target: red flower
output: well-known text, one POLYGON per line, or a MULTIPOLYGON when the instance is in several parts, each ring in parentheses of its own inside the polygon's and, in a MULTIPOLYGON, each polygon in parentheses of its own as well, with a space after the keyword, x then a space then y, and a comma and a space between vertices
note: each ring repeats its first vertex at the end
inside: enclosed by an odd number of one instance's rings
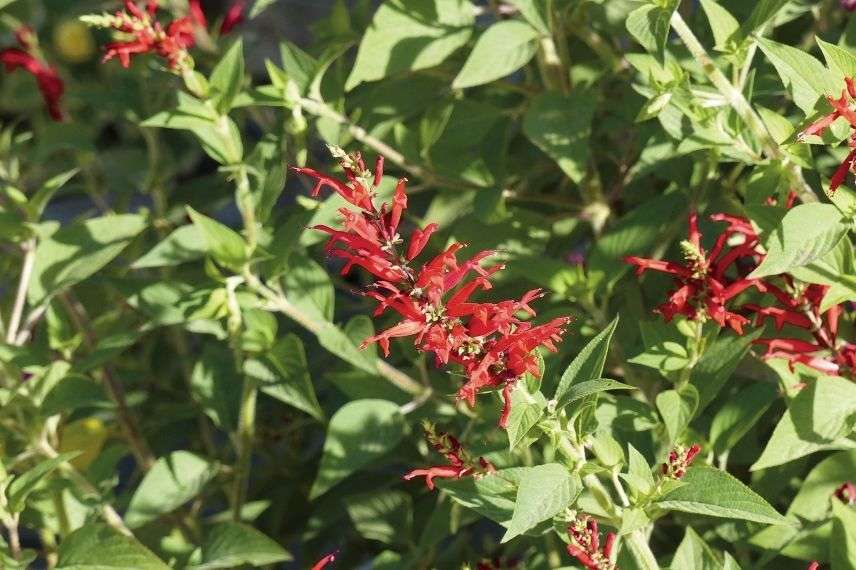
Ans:
POLYGON ((662 464, 662 471, 663 475, 672 479, 681 479, 685 474, 687 469, 701 450, 701 448, 698 444, 694 444, 687 449, 681 446, 674 449, 669 453, 667 462, 662 464))
POLYGON ((711 215, 711 220, 729 223, 727 228, 718 237, 709 254, 701 246, 701 234, 698 229, 696 213, 691 213, 689 217, 689 239, 681 243, 686 259, 685 264, 628 256, 625 261, 637 267, 636 274, 641 275, 647 268, 673 275, 677 288, 671 292, 667 302, 659 306, 657 310, 668 322, 678 313, 695 320, 712 319, 721 326, 729 326, 739 334, 743 334, 743 325, 749 322, 747 318, 726 309, 727 302, 752 285, 763 291, 763 283, 740 276, 749 273, 736 266, 737 277, 727 276, 728 270, 742 259, 749 259, 754 264, 760 257, 758 238, 749 221, 743 218, 722 214, 711 215), (730 247, 729 243, 734 239, 741 240, 739 244, 730 247))
MULTIPOLYGON (((226 35, 244 21, 244 13, 247 3, 243 0, 238 0, 233 2, 227 11, 219 30, 220 35, 226 35)), ((203 28, 207 28, 208 24, 204 11, 202 10, 200 0, 188 0, 190 16, 196 25, 203 28)))
POLYGON ((850 506, 856 505, 856 486, 853 482, 847 481, 837 488, 834 493, 834 496, 843 502, 850 506))
POLYGON ((20 27, 15 34, 21 48, 8 48, 0 51, 0 61, 4 66, 6 72, 10 73, 18 69, 22 69, 33 75, 51 118, 55 121, 62 121, 64 117, 60 105, 60 101, 64 92, 64 84, 55 70, 40 59, 32 52, 34 35, 31 29, 27 27, 20 27))
POLYGON ((321 570, 327 567, 331 562, 335 561, 338 551, 334 551, 326 555, 315 564, 312 566, 311 570, 321 570))
POLYGON ((824 297, 829 290, 829 286, 813 284, 798 287, 788 275, 782 278, 789 293, 777 286, 770 283, 765 284, 765 291, 774 297, 777 305, 767 306, 748 304, 743 307, 756 313, 756 325, 760 326, 767 317, 773 319, 777 330, 781 330, 785 324, 803 329, 814 338, 810 341, 796 338, 758 339, 756 343, 768 347, 762 358, 784 358, 792 365, 799 362, 828 374, 840 374, 844 368, 856 371, 856 344, 838 339, 838 322, 842 309, 841 305, 834 305, 822 313, 820 309, 824 297))
MULTIPOLYGON (((856 97, 856 81, 849 77, 845 79, 846 88, 842 90, 841 96, 837 99, 829 96, 825 97, 834 110, 813 123, 797 135, 798 140, 803 141, 808 135, 819 135, 840 117, 844 117, 850 124, 852 129, 856 129, 856 112, 850 108, 850 104, 856 97)), ((830 181, 829 191, 832 195, 845 180, 848 172, 852 172, 856 158, 856 132, 852 132, 848 140, 848 144, 852 149, 840 166, 835 171, 830 181)))
POLYGON ((157 0, 147 0, 145 10, 140 9, 133 0, 125 0, 125 10, 116 12, 115 16, 105 18, 102 23, 115 30, 130 35, 132 39, 107 44, 102 62, 118 57, 122 66, 126 68, 130 65, 131 56, 146 53, 153 53, 165 59, 169 68, 178 69, 188 65, 189 57, 187 50, 195 44, 193 16, 176 19, 165 28, 156 20, 157 0))
POLYGON ((812 561, 807 568, 807 570, 819 570, 820 566, 818 561, 812 561))
POLYGON ((504 267, 500 265, 485 267, 481 264, 493 251, 482 251, 463 262, 457 256, 463 245, 456 242, 418 269, 412 262, 419 256, 438 227, 435 223, 412 231, 406 245, 398 230, 407 206, 406 179, 399 180, 391 202, 376 206, 374 200, 383 172, 383 158, 379 156, 372 175, 359 154, 349 155, 338 149, 331 149, 345 171, 347 181, 342 181, 309 168, 291 168, 296 172, 312 176, 317 181, 311 195, 317 196, 322 188, 329 187, 357 209, 341 208, 342 222, 339 228, 320 226, 315 228, 330 235, 325 247, 329 254, 346 260, 341 273, 346 275, 354 265, 361 267, 377 278, 366 295, 378 301, 376 316, 390 309, 402 317, 397 324, 365 340, 363 346, 377 342, 388 357, 391 338, 412 337, 418 350, 434 353, 436 366, 454 363, 462 367, 467 379, 458 392, 458 397, 474 407, 476 394, 485 389, 502 389, 504 404, 499 425, 505 428, 510 412, 510 392, 517 380, 527 373, 540 374, 534 351, 539 345, 553 351, 570 319, 562 317, 536 326, 517 315, 536 316, 529 303, 541 296, 540 290, 529 291, 518 300, 478 303, 470 299, 477 291, 491 289, 490 276, 504 267))
POLYGON ((616 537, 615 533, 608 533, 602 549, 600 547, 598 525, 596 520, 587 515, 581 515, 566 528, 571 542, 567 546, 568 553, 575 558, 588 570, 615 570, 615 565, 610 559, 616 537))
POLYGON ((437 466, 412 470, 403 477, 406 481, 418 477, 425 477, 425 483, 429 490, 434 490, 433 478, 451 478, 458 479, 470 475, 490 473, 496 470, 488 460, 480 456, 476 461, 465 451, 457 438, 445 432, 437 432, 433 424, 427 421, 423 424, 427 441, 437 452, 445 456, 450 465, 437 466))

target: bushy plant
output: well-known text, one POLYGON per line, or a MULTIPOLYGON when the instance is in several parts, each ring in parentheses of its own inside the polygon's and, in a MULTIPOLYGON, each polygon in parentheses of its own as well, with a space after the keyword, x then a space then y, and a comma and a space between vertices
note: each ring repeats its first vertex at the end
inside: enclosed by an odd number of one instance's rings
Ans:
POLYGON ((301 48, 276 29, 281 19, 301 16, 296 2, 167 0, 0 0, 3 24, 0 151, 0 512, 0 567, 94 568, 553 568, 618 569, 856 568, 856 264, 852 242, 856 210, 856 22, 853 2, 794 0, 488 0, 334 0, 301 48))

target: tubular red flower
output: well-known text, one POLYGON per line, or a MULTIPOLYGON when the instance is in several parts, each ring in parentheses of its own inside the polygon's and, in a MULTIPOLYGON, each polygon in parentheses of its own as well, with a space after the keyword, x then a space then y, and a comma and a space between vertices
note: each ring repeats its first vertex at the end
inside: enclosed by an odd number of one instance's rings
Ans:
POLYGON ((0 60, 8 74, 18 69, 22 69, 34 76, 39 90, 49 114, 53 120, 59 122, 63 121, 64 117, 60 104, 64 91, 64 83, 54 69, 27 50, 31 49, 33 33, 31 29, 26 26, 16 31, 16 38, 23 49, 15 48, 8 48, 0 51, 0 60))
POLYGON ((149 0, 145 11, 141 10, 133 0, 126 0, 124 11, 117 12, 108 25, 113 29, 129 35, 134 39, 109 43, 105 47, 105 54, 101 60, 105 62, 117 57, 124 68, 129 67, 132 56, 147 53, 152 53, 165 59, 170 69, 179 69, 186 65, 189 57, 187 50, 195 44, 194 26, 196 17, 191 3, 191 16, 177 19, 168 24, 166 28, 156 20, 157 2, 149 0))
POLYGON ((466 379, 458 390, 458 398, 474 406, 477 393, 487 390, 501 390, 503 403, 499 424, 504 428, 510 415, 511 389, 525 373, 541 374, 533 351, 540 347, 553 351, 570 319, 558 318, 536 326, 523 319, 536 316, 530 303, 541 296, 540 290, 529 291, 519 300, 506 300, 495 303, 473 301, 472 296, 478 291, 490 290, 490 277, 505 266, 484 266, 483 262, 495 253, 489 250, 481 251, 463 262, 457 255, 466 246, 455 242, 418 268, 411 263, 422 253, 438 227, 435 223, 413 231, 406 249, 398 231, 407 208, 406 179, 398 180, 391 203, 374 204, 383 169, 382 158, 376 162, 374 175, 370 172, 359 154, 348 155, 339 149, 331 149, 344 171, 348 181, 342 181, 310 168, 291 168, 295 172, 316 178, 313 197, 324 187, 330 188, 358 210, 340 209, 342 217, 341 229, 322 226, 315 228, 331 236, 325 247, 329 254, 344 259, 343 275, 356 265, 364 268, 378 280, 366 294, 377 301, 376 316, 390 309, 403 317, 399 323, 366 339, 362 346, 377 342, 388 357, 391 338, 412 337, 417 350, 432 353, 438 366, 454 363, 463 369, 466 379))
POLYGON ((482 457, 474 458, 467 453, 457 438, 445 432, 439 431, 429 422, 425 422, 424 427, 426 438, 434 450, 445 456, 449 464, 416 469, 412 470, 403 476, 406 481, 418 477, 425 477, 426 486, 430 490, 434 490, 434 478, 450 478, 457 479, 472 475, 480 476, 495 471, 494 466, 486 459, 482 457))
POLYGON ((567 552, 588 570, 614 570, 615 566, 610 560, 616 537, 614 533, 608 533, 603 548, 600 547, 599 533, 597 521, 585 513, 577 517, 567 528, 568 536, 570 542, 567 546, 567 552))
POLYGON ((312 566, 311 570, 321 570, 325 568, 336 559, 339 551, 337 550, 326 555, 322 558, 316 563, 312 566))

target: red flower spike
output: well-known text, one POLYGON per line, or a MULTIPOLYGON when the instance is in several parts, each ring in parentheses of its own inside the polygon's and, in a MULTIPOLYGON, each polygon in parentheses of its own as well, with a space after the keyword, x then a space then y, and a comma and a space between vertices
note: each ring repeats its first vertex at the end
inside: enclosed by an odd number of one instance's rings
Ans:
POLYGON ((317 563, 312 566, 311 570, 321 570, 327 567, 331 562, 335 561, 337 555, 339 551, 337 550, 330 553, 321 558, 317 563))
POLYGON ((65 119, 60 104, 64 91, 64 83, 55 70, 36 55, 35 46, 37 39, 35 32, 28 26, 21 26, 15 30, 15 36, 20 48, 9 48, 0 50, 0 61, 3 65, 6 72, 11 73, 18 69, 22 69, 33 76, 49 114, 54 121, 60 122, 65 119))
POLYGON ((431 446, 439 453, 445 456, 450 465, 436 466, 412 470, 402 477, 406 481, 418 477, 425 477, 426 486, 430 490, 435 490, 433 479, 438 478, 450 478, 457 479, 471 475, 480 476, 495 471, 494 466, 489 461, 482 457, 475 459, 470 456, 455 437, 445 432, 438 432, 432 423, 425 421, 424 426, 426 438, 431 446))
POLYGON ((567 528, 568 535, 570 542, 567 546, 567 552, 588 570, 616 570, 614 563, 610 560, 616 537, 614 533, 608 533, 603 548, 600 547, 599 534, 597 521, 588 515, 582 513, 567 528))
POLYGON ((670 452, 667 461, 661 467, 662 472, 665 477, 677 480, 682 478, 685 474, 687 470, 701 450, 701 448, 698 444, 694 444, 688 448, 678 446, 670 452))
POLYGON ((727 309, 727 303, 749 287, 765 290, 765 285, 759 281, 745 278, 743 269, 736 266, 741 259, 749 259, 755 264, 762 256, 757 237, 749 221, 743 218, 718 213, 710 217, 714 221, 726 222, 728 226, 717 239, 709 255, 701 246, 701 234, 698 228, 696 213, 690 213, 688 240, 682 243, 686 260, 683 265, 674 262, 641 258, 633 256, 626 257, 625 262, 636 266, 636 274, 641 275, 647 268, 672 275, 677 288, 670 293, 667 301, 656 309, 668 323, 678 314, 694 320, 712 320, 722 327, 728 326, 738 334, 743 334, 743 328, 749 321, 744 317, 727 309), (727 277, 727 273, 732 267, 738 273, 736 278, 727 277), (743 242, 727 249, 727 245, 735 238, 743 242))
POLYGON ((850 506, 856 505, 856 486, 853 482, 847 481, 837 488, 834 493, 835 497, 850 506))
POLYGON ((419 268, 413 262, 424 250, 430 238, 438 229, 436 223, 414 230, 405 248, 399 229, 408 205, 405 178, 399 180, 390 203, 375 204, 374 199, 383 174, 383 159, 377 159, 374 175, 358 153, 350 154, 334 147, 330 150, 343 169, 347 180, 342 181, 309 168, 292 167, 293 171, 316 178, 313 197, 324 187, 329 187, 357 209, 341 208, 342 221, 338 229, 320 225, 317 229, 331 235, 325 247, 330 255, 344 259, 343 275, 354 266, 362 267, 377 279, 365 294, 378 302, 375 316, 391 309, 402 317, 401 322, 363 341, 363 346, 377 342, 388 357, 391 338, 412 337, 417 350, 432 353, 437 366, 456 364, 463 369, 466 380, 458 391, 458 398, 474 406, 477 393, 488 390, 503 390, 503 407, 499 423, 505 428, 511 410, 510 395, 513 385, 527 372, 537 375, 541 372, 533 352, 540 346, 554 352, 570 319, 562 317, 537 326, 524 319, 536 316, 530 303, 542 295, 540 291, 530 291, 519 300, 506 300, 494 303, 472 301, 471 297, 478 291, 490 290, 490 276, 503 269, 503 265, 483 266, 484 260, 495 253, 488 250, 479 252, 464 262, 456 257, 465 245, 455 242, 419 268))

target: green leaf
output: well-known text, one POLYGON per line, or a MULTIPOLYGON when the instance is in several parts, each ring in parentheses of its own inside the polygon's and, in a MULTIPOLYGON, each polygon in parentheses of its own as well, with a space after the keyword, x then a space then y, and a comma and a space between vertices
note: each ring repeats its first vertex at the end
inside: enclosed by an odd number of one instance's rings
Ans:
POLYGON ((492 25, 480 36, 464 65, 452 83, 452 88, 466 88, 484 84, 504 77, 513 73, 528 63, 537 51, 538 43, 538 32, 527 23, 517 20, 505 20, 492 25))
POLYGON ((506 429, 509 442, 509 449, 513 450, 526 439, 530 443, 534 438, 526 438, 527 435, 543 416, 546 408, 546 400, 540 392, 530 394, 524 382, 518 382, 511 393, 511 408, 506 429))
POLYGON ((835 569, 856 568, 856 509, 837 499, 832 499, 832 512, 833 516, 832 533, 830 543, 831 567, 835 569))
POLYGON ((295 252, 289 259, 288 268, 282 278, 283 285, 289 300, 314 318, 325 321, 332 320, 334 312, 334 288, 328 271, 307 255, 295 252))
POLYGON ((832 72, 828 71, 819 61, 802 49, 778 43, 766 38, 757 38, 758 45, 776 69, 784 85, 790 88, 796 105, 807 115, 812 113, 818 100, 825 95, 839 96, 843 87, 832 72))
MULTIPOLYGON (((556 409, 560 409, 571 402, 571 385, 597 380, 603 385, 601 378, 608 354, 610 342, 618 323, 619 318, 617 314, 608 326, 590 341, 586 345, 572 361, 563 373, 553 398, 556 402, 556 409)), ((578 387, 578 394, 583 393, 578 387)))
POLYGON ((645 495, 651 492, 656 487, 651 468, 642 454, 632 445, 628 443, 628 454, 627 452, 628 463, 627 474, 621 474, 622 479, 626 481, 632 490, 641 495, 645 495))
POLYGON ((216 525, 207 532, 201 546, 201 563, 192 565, 188 568, 195 570, 209 570, 239 567, 245 565, 256 567, 292 560, 291 555, 277 543, 249 525, 237 522, 224 522, 216 525))
POLYGON ((167 570, 170 568, 149 550, 135 539, 121 534, 105 524, 88 523, 65 537, 60 544, 56 569, 61 570, 167 570))
POLYGON ((544 465, 526 468, 522 473, 511 520, 501 542, 506 542, 535 527, 538 523, 550 519, 563 511, 573 503, 581 490, 581 485, 577 477, 561 464, 549 463, 544 465))
POLYGON ((670 565, 670 570, 721 570, 722 567, 713 551, 695 531, 691 527, 687 527, 683 539, 677 549, 670 565))
POLYGON ((688 366, 689 360, 689 354, 685 345, 686 339, 674 325, 657 320, 658 321, 640 321, 639 325, 643 340, 644 352, 629 359, 628 362, 656 369, 665 374, 682 370, 688 366))
POLYGON ((140 269, 169 266, 173 266, 203 258, 207 250, 207 242, 205 237, 198 226, 192 224, 183 226, 177 228, 131 265, 132 269, 140 269))
POLYGON ((556 410, 561 409, 574 402, 595 394, 606 391, 619 390, 634 390, 638 388, 614 380, 602 378, 593 380, 589 380, 573 384, 567 392, 563 396, 561 401, 556 403, 556 410))
POLYGON ((216 467, 201 457, 186 451, 175 451, 164 457, 158 459, 152 468, 148 471, 132 497, 125 515, 125 522, 131 528, 137 528, 156 519, 162 515, 171 512, 198 495, 207 483, 213 479, 216 474, 216 467))
POLYGON ((309 374, 308 365, 302 341, 294 333, 290 333, 277 342, 261 359, 246 361, 245 368, 246 372, 260 381, 260 388, 263 393, 305 412, 319 421, 324 421, 325 417, 316 396, 309 374), (258 363, 251 366, 251 362, 258 363))
POLYGON ((244 240, 238 233, 217 221, 198 212, 188 205, 186 210, 194 224, 205 239, 207 246, 207 252, 218 262, 234 270, 240 270, 247 259, 246 252, 246 244, 244 240))
POLYGON ((542 35, 550 35, 550 29, 548 24, 547 5, 546 0, 508 0, 507 3, 517 8, 523 18, 542 35))
POLYGON ((758 0, 755 4, 753 10, 741 27, 741 36, 745 38, 772 20, 775 15, 787 4, 789 0, 758 0))
POLYGON ((413 528, 413 502, 410 495, 402 491, 394 491, 385 490, 349 496, 344 500, 347 512, 358 533, 364 538, 390 544, 406 545, 410 543, 413 528))
POLYGON ((696 514, 718 517, 752 521, 767 524, 787 524, 787 520, 771 506, 764 499, 728 473, 711 467, 701 466, 690 468, 682 479, 684 485, 668 493, 655 503, 661 508, 696 514))
POLYGON ((666 427, 670 442, 676 442, 683 433, 696 413, 699 398, 697 390, 691 385, 687 385, 679 390, 666 390, 658 394, 656 398, 656 405, 666 427))
POLYGON ((226 114, 231 109, 232 103, 242 88, 244 77, 244 61, 242 40, 238 39, 228 50, 214 68, 209 79, 209 85, 211 92, 211 97, 218 111, 222 114, 226 114))
POLYGON ((301 94, 306 94, 317 69, 319 63, 315 59, 300 48, 287 40, 280 43, 280 53, 283 68, 289 80, 294 81, 297 85, 301 94))
POLYGON ((516 505, 516 499, 519 485, 522 478, 531 468, 521 467, 498 470, 479 478, 471 477, 456 479, 441 479, 436 481, 437 486, 452 497, 455 502, 475 511, 481 515, 508 528, 516 505))
POLYGON ((840 214, 836 207, 830 204, 813 203, 799 205, 788 211, 777 228, 768 238, 766 242, 767 254, 763 261, 748 277, 756 279, 787 272, 792 269, 807 265, 821 258, 834 249, 840 240, 846 235, 848 228, 843 222, 840 214))
POLYGON ((583 89, 576 89, 569 95, 553 92, 542 93, 533 99, 523 119, 523 132, 533 143, 554 160, 568 177, 576 183, 581 182, 587 171, 590 149, 589 140, 596 99, 592 94, 583 89))
POLYGON ((65 462, 81 454, 75 451, 61 454, 56 457, 44 460, 22 474, 14 478, 8 486, 6 492, 8 503, 6 508, 13 513, 18 513, 24 510, 27 499, 43 479, 65 462))
POLYGON ((202 354, 193 369, 191 376, 191 392, 194 398, 217 427, 232 432, 237 426, 240 397, 242 389, 242 379, 237 373, 233 356, 229 351, 223 350, 222 345, 209 343, 203 346, 202 354))
POLYGON ((852 77, 856 77, 856 56, 849 50, 823 40, 819 37, 815 36, 815 40, 819 47, 830 70, 836 74, 843 88, 845 78, 852 77))
POLYGON ((749 386, 739 392, 727 401, 714 417, 710 429, 709 440, 715 453, 720 454, 734 447, 742 438, 757 422, 779 395, 775 385, 763 383, 757 383, 749 386))
POLYGON ((628 31, 646 51, 655 55, 662 62, 664 58, 666 42, 667 42, 672 14, 677 6, 677 2, 668 2, 668 9, 654 4, 646 4, 632 11, 628 16, 626 22, 626 27, 628 31))
POLYGON ((473 16, 473 6, 466 0, 386 0, 376 12, 360 44, 354 65, 345 86, 348 91, 364 82, 374 81, 400 73, 433 67, 441 63, 468 41, 472 32, 473 16))
POLYGON ((351 474, 372 463, 397 446, 404 435, 405 423, 397 405, 386 400, 367 399, 348 402, 332 416, 328 429, 318 473, 310 493, 310 498, 315 499, 351 474))
POLYGON ((731 13, 718 2, 715 0, 701 0, 701 5, 706 15, 714 37, 715 43, 715 49, 719 51, 725 51, 728 41, 739 29, 740 25, 731 13))
POLYGON ((856 384, 849 380, 834 376, 821 376, 807 381, 807 386, 801 390, 791 402, 789 408, 794 417, 799 419, 796 426, 801 436, 807 439, 816 439, 833 440, 847 435, 852 431, 856 412, 856 384))
POLYGON ((56 233, 40 242, 36 250, 35 262, 28 292, 28 298, 31 304, 35 305, 95 274, 121 253, 130 243, 148 225, 145 217, 133 214, 123 214, 96 218, 61 228, 56 233))
POLYGON ((73 168, 55 176, 46 181, 27 202, 26 207, 27 213, 30 220, 35 221, 39 220, 45 208, 56 192, 60 189, 79 172, 79 168, 73 168))

